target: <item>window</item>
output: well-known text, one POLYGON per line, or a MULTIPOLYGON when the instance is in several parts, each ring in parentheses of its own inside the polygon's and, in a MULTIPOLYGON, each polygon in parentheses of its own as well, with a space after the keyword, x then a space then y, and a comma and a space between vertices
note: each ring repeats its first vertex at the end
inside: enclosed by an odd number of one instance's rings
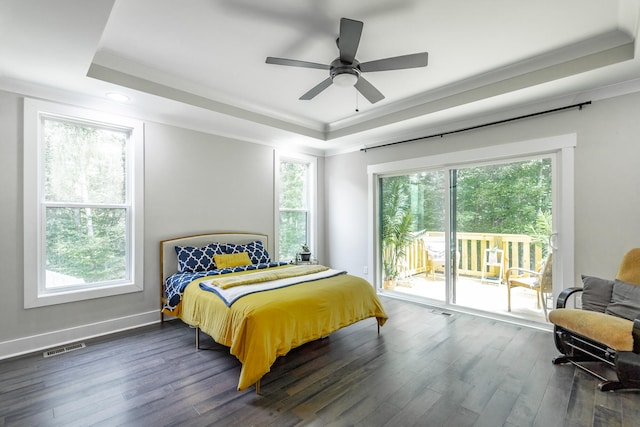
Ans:
POLYGON ((112 117, 78 108, 25 99, 24 162, 25 308, 55 304, 138 291, 142 290, 142 199, 142 126, 139 122, 117 117, 112 117))
MULTIPOLYGON (((573 198, 573 163, 577 136, 570 134, 380 164, 368 166, 372 205, 369 212, 373 234, 370 246, 370 263, 376 267, 376 281, 379 287, 394 288, 394 283, 411 283, 412 277, 422 274, 430 284, 422 296, 440 303, 469 307, 480 310, 497 312, 488 305, 480 308, 483 301, 463 288, 475 280, 473 291, 488 274, 499 283, 504 279, 501 269, 483 265, 485 253, 500 249, 505 257, 502 266, 537 269, 551 247, 554 254, 553 293, 556 297, 566 284, 573 282, 574 213, 573 198)), ((408 290, 405 286, 394 290, 418 295, 418 285, 408 290)), ((505 296, 500 310, 509 306, 505 296)))
POLYGON ((450 304, 538 322, 546 322, 546 313, 542 306, 535 307, 530 300, 537 295, 532 291, 518 296, 513 312, 504 302, 505 290, 494 285, 505 284, 505 272, 509 268, 521 268, 527 270, 539 270, 549 252, 549 242, 552 232, 552 174, 554 154, 484 163, 480 165, 467 164, 380 177, 380 212, 382 277, 384 288, 450 304), (447 257, 451 265, 447 269, 447 257))
POLYGON ((280 260, 293 260, 300 251, 302 244, 307 244, 313 253, 314 248, 315 226, 315 210, 316 178, 316 159, 308 156, 281 156, 277 160, 278 169, 277 190, 278 204, 277 222, 278 245, 277 252, 280 260))

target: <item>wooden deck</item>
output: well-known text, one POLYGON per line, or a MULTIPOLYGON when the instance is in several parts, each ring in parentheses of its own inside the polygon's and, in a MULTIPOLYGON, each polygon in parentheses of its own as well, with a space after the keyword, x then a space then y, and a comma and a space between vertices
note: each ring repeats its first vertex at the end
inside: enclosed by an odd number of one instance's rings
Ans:
MULTIPOLYGON (((511 318, 549 325, 544 315, 542 308, 538 308, 536 292, 525 288, 513 288, 511 297, 512 301, 512 312, 507 311, 507 291, 505 283, 499 284, 459 275, 457 282, 456 305, 462 308, 468 308, 511 318)), ((433 276, 422 273, 403 279, 399 279, 394 292, 441 302, 445 302, 445 284, 442 274, 437 274, 433 276)), ((551 301, 547 307, 552 307, 551 301)))

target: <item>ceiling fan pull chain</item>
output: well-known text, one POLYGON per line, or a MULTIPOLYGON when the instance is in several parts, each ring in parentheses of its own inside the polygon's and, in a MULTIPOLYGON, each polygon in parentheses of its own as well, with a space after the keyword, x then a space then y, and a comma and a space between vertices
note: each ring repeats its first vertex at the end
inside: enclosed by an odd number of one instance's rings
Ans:
POLYGON ((356 105, 355 112, 359 112, 358 99, 358 93, 357 88, 356 90, 354 86, 355 92, 355 103, 356 105))

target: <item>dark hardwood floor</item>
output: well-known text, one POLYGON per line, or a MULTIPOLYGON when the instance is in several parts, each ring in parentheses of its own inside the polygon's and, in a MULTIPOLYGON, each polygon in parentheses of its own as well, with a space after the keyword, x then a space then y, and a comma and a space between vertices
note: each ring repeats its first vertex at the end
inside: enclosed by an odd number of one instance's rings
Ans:
POLYGON ((368 319, 332 334, 329 338, 304 345, 278 360, 262 381, 262 396, 252 390, 236 392, 240 363, 223 348, 202 334, 201 350, 194 349, 194 330, 176 321, 86 341, 86 348, 47 358, 40 353, 0 362, 0 425, 13 426, 159 426, 163 425, 278 426, 609 426, 640 426, 640 392, 599 392, 596 380, 571 366, 553 366, 550 359, 556 354, 550 333, 457 313, 449 316, 416 304, 383 298, 390 318, 378 337, 374 319, 368 319))

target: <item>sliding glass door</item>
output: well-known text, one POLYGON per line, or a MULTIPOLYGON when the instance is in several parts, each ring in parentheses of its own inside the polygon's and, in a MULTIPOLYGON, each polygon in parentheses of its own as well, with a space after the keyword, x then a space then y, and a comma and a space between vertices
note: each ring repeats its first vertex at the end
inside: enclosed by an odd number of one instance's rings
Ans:
POLYGON ((435 280, 437 273, 442 274, 445 267, 445 210, 445 175, 443 171, 427 171, 403 175, 384 177, 380 178, 381 246, 381 262, 384 287, 391 290, 397 289, 409 293, 416 291, 419 295, 441 301, 446 301, 446 288, 444 280, 435 280), (412 285, 414 276, 428 273, 434 280, 430 286, 416 287, 412 285))
POLYGON ((552 161, 548 156, 540 158, 457 168, 451 172, 455 179, 455 194, 452 209, 454 213, 453 229, 457 247, 457 277, 461 279, 455 282, 455 304, 475 309, 541 321, 545 320, 536 272, 540 271, 549 251, 549 243, 552 232, 552 161), (517 284, 531 286, 516 286, 515 278, 522 277, 517 284), (514 280, 507 284, 508 275, 514 280))
POLYGON ((544 322, 544 311, 540 295, 533 286, 507 289, 506 274, 522 275, 524 271, 538 271, 548 254, 552 228, 553 196, 553 163, 551 154, 514 160, 468 165, 456 165, 402 174, 378 176, 380 224, 380 244, 379 263, 385 289, 441 303, 544 322))

